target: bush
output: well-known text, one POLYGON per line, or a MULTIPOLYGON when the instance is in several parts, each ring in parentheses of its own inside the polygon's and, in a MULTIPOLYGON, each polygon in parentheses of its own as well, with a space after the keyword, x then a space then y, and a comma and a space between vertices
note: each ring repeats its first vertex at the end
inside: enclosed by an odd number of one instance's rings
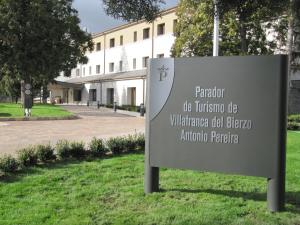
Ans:
POLYGON ((300 124, 296 122, 288 122, 287 127, 288 130, 299 130, 300 128, 300 124))
POLYGON ((56 153, 59 159, 65 159, 69 157, 70 157, 70 145, 69 141, 65 140, 59 140, 56 145, 56 153))
POLYGON ((70 156, 76 158, 80 158, 84 157, 86 152, 85 150, 84 143, 82 142, 77 142, 75 141, 70 143, 70 156))
POLYGON ((36 153, 38 160, 42 161, 43 162, 44 162, 55 159, 56 158, 54 154, 54 150, 51 146, 50 144, 46 145, 38 145, 35 147, 36 153))
POLYGON ((19 165, 16 159, 10 155, 4 155, 4 156, 0 158, 0 170, 4 172, 4 173, 11 172, 15 172, 17 170, 19 165))
POLYGON ((112 137, 107 140, 106 144, 109 150, 114 154, 121 154, 124 149, 125 145, 124 147, 124 138, 122 137, 112 137))
POLYGON ((289 115, 288 118, 288 122, 293 122, 300 123, 300 114, 296 114, 294 115, 289 115))
POLYGON ((89 145, 89 147, 90 151, 92 155, 97 157, 100 156, 105 155, 106 151, 107 153, 107 147, 106 149, 105 144, 103 140, 104 139, 98 139, 95 137, 94 136, 89 145))
POLYGON ((17 152, 18 158, 19 161, 22 166, 29 166, 36 165, 37 163, 37 156, 36 152, 35 152, 33 147, 30 147, 22 149, 17 152))
POLYGON ((137 144, 136 140, 135 135, 129 135, 126 137, 124 137, 124 151, 128 152, 136 150, 137 144))
POLYGON ((145 150, 145 135, 142 133, 137 133, 139 134, 135 134, 135 138, 137 150, 145 150))

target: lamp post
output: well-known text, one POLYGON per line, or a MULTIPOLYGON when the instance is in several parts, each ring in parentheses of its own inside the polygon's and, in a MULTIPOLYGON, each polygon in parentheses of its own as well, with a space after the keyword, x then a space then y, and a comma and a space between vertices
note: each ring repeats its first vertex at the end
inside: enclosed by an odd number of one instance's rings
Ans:
POLYGON ((218 5, 217 7, 218 0, 214 0, 214 24, 213 41, 213 56, 218 56, 219 50, 219 18, 218 5))

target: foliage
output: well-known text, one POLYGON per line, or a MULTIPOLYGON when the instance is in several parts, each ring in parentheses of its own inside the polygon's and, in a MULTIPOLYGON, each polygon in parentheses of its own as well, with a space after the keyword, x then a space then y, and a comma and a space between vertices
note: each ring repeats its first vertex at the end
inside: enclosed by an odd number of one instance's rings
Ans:
MULTIPOLYGON (((275 2, 271 8, 269 4, 270 0, 253 1, 250 0, 246 1, 232 1, 240 4, 223 5, 219 0, 220 18, 220 55, 250 55, 271 54, 280 47, 278 39, 282 38, 282 34, 287 24, 278 19, 282 12, 278 8, 282 9, 282 1, 275 2), (275 29, 280 33, 271 40, 267 39, 268 32, 275 29), (275 24, 274 21, 280 21, 275 24)), ((177 38, 172 49, 172 55, 177 57, 184 56, 208 56, 212 55, 212 40, 213 30, 214 6, 212 0, 203 0, 199 1, 193 0, 182 0, 179 5, 177 12, 178 20, 176 31, 177 38)))
POLYGON ((37 145, 35 148, 36 154, 39 161, 44 162, 55 159, 56 158, 54 154, 54 150, 51 146, 50 144, 46 145, 37 145))
POLYGON ((164 4, 166 2, 163 0, 125 0, 127 1, 121 0, 103 0, 104 6, 104 8, 107 14, 112 16, 117 19, 123 19, 129 21, 134 21, 142 19, 146 19, 148 21, 152 21, 155 17, 155 15, 159 12, 160 8, 160 4, 164 4))
POLYGON ((289 21, 290 36, 289 51, 291 67, 292 70, 299 70, 300 68, 300 29, 299 31, 300 23, 300 0, 292 0, 290 5, 290 9, 289 16, 290 14, 289 21))
MULTIPOLYGON (((20 96, 21 90, 21 86, 20 81, 16 79, 12 79, 11 77, 5 68, 2 68, 2 80, 0 77, 0 94, 11 97, 13 102, 13 100, 17 103, 20 96)), ((0 69, 1 71, 1 67, 0 69)))
POLYGON ((70 147, 69 152, 70 156, 79 159, 77 158, 82 158, 84 157, 86 152, 85 150, 84 143, 82 142, 78 142, 74 141, 70 143, 70 147))
POLYGON ((295 115, 290 115, 288 116, 287 129, 290 130, 300 130, 300 114, 293 114, 295 115))
POLYGON ((300 130, 300 123, 293 121, 290 122, 290 120, 287 124, 287 129, 290 130, 300 130))
POLYGON ((125 144, 124 137, 113 137, 109 138, 106 142, 107 148, 114 154, 121 154, 123 150, 124 152, 125 146, 125 144))
POLYGON ((63 0, 59 1, 51 0, 47 1, 35 0, 24 0, 20 1, 0 0, 0 65, 6 67, 14 77, 10 78, 21 80, 25 80, 25 82, 40 82, 51 81, 58 76, 61 71, 64 71, 64 75, 69 76, 72 68, 76 67, 78 63, 86 63, 88 58, 84 55, 86 51, 93 48, 93 44, 90 35, 81 30, 79 24, 80 22, 77 11, 72 7, 72 0, 63 0))
POLYGON ((60 159, 65 159, 69 158, 71 154, 70 153, 70 145, 69 141, 65 140, 59 140, 56 144, 56 148, 55 148, 57 156, 60 159))
POLYGON ((5 172, 3 173, 11 172, 15 172, 18 168, 19 165, 16 159, 10 155, 5 155, 1 157, 0 158, 0 171, 5 172))
POLYGON ((145 150, 145 135, 142 133, 138 133, 136 134, 135 135, 135 139, 137 150, 145 150))
POLYGON ((135 135, 133 135, 129 134, 128 136, 124 137, 124 150, 122 151, 126 152, 130 152, 136 150, 136 146, 137 146, 136 142, 135 135))
POLYGON ((300 114, 295 114, 293 115, 289 115, 288 117, 288 121, 291 122, 296 122, 300 123, 300 114))
POLYGON ((32 166, 37 164, 38 157, 35 151, 34 147, 30 146, 31 147, 24 148, 18 151, 17 153, 18 159, 20 163, 21 166, 32 166))
POLYGON ((92 155, 96 157, 105 155, 106 151, 107 153, 107 148, 106 148, 104 140, 100 138, 99 139, 95 137, 94 136, 89 144, 89 149, 92 155))

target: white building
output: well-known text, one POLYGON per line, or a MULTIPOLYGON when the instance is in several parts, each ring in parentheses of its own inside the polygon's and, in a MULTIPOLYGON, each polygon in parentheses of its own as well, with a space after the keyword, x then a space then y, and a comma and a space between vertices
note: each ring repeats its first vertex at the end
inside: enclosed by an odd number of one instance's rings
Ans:
POLYGON ((59 77, 56 84, 51 84, 47 87, 50 91, 50 99, 65 103, 79 103, 86 104, 88 100, 92 104, 96 102, 107 105, 115 102, 119 105, 133 105, 137 106, 145 102, 146 82, 145 83, 147 69, 148 58, 170 57, 170 50, 175 40, 174 33, 174 27, 177 21, 175 13, 176 7, 161 12, 161 16, 151 23, 144 21, 135 22, 127 24, 93 35, 93 41, 95 45, 94 50, 86 54, 89 60, 87 64, 80 64, 72 72, 71 77, 59 77))

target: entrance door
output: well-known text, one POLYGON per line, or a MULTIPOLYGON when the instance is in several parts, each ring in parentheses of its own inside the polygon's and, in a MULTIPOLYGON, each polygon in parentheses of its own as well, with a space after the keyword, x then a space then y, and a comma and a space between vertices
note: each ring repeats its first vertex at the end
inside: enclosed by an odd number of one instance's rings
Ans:
POLYGON ((129 87, 131 88, 127 88, 127 104, 130 105, 135 106, 136 104, 136 88, 134 87, 129 87))
POLYGON ((107 104, 113 104, 114 100, 114 88, 107 88, 107 104))
POLYGON ((131 89, 131 105, 135 106, 136 104, 136 88, 134 87, 129 89, 131 89))

